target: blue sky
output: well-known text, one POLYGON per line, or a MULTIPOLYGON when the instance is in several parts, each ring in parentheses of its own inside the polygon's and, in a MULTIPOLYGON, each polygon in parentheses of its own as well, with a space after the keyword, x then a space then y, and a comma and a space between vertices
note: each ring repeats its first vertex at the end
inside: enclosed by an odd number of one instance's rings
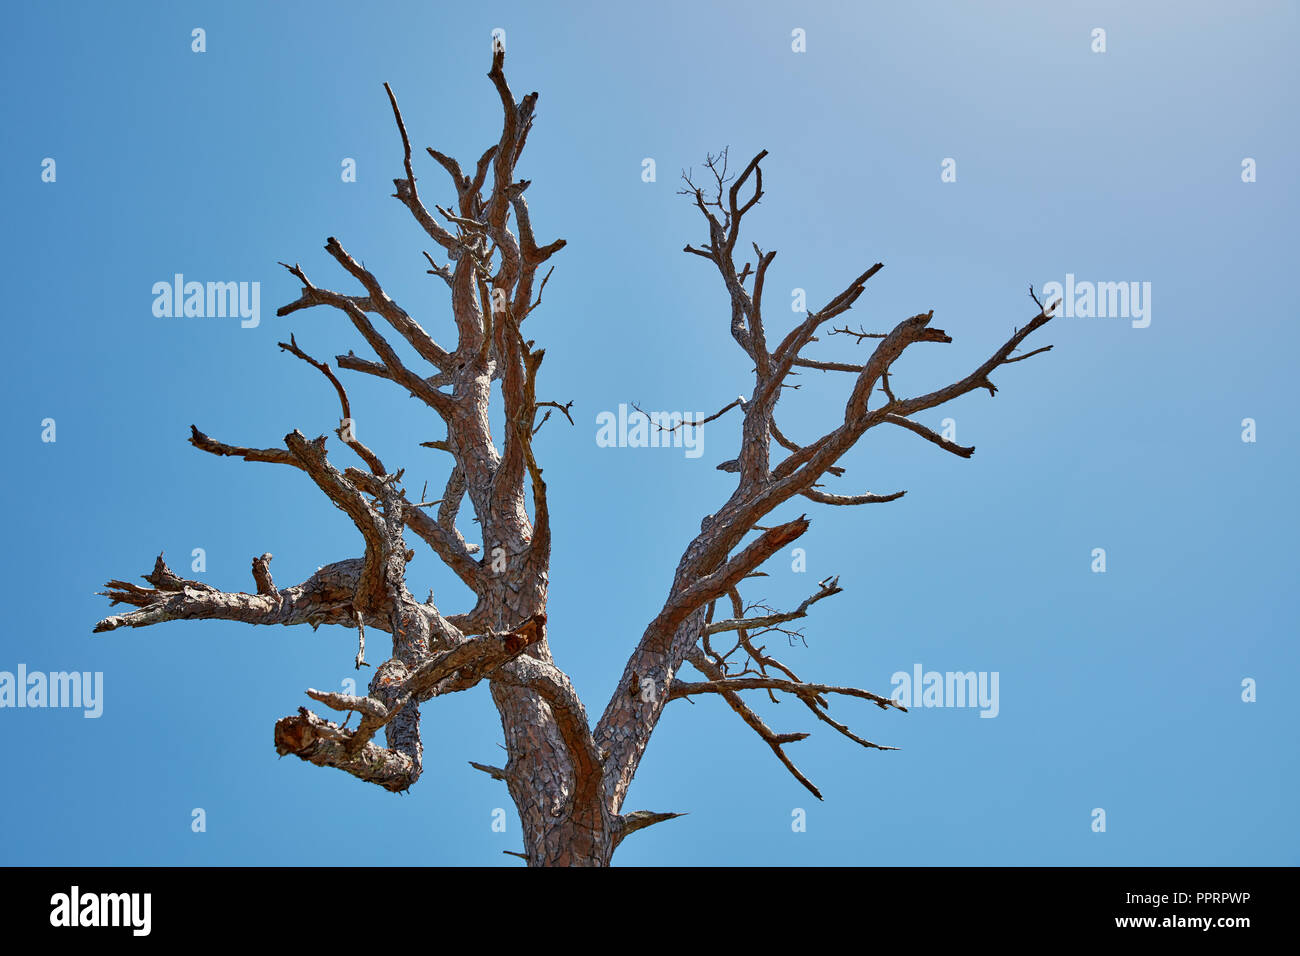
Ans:
MULTIPOLYGON (((630 401, 651 409, 712 412, 749 388, 749 367, 728 335, 726 295, 712 266, 680 250, 706 239, 697 214, 677 193, 679 171, 727 145, 741 162, 766 147, 764 201, 746 221, 746 239, 780 251, 769 275, 769 322, 784 333, 796 315, 780 307, 798 287, 817 308, 874 261, 886 264, 848 318, 874 330, 930 308, 954 344, 917 346, 898 364, 894 387, 918 393, 966 374, 1034 313, 1027 286, 1077 280, 1151 283, 1151 322, 1060 317, 1035 337, 1054 351, 996 373, 997 397, 980 391, 921 419, 979 450, 964 462, 902 431, 869 434, 833 491, 909 491, 899 502, 857 509, 785 508, 778 518, 810 513, 806 573, 779 555, 745 596, 792 607, 834 573, 847 591, 815 606, 802 643, 779 655, 804 678, 889 691, 896 670, 997 672, 999 716, 959 707, 895 713, 838 701, 831 713, 894 752, 863 751, 791 704, 754 703, 776 730, 814 732, 789 752, 827 797, 815 801, 720 700, 673 703, 655 735, 625 808, 690 812, 627 840, 617 864, 1297 864, 1296 621, 1296 307, 1288 292, 1297 215, 1297 11, 1287 3, 966 3, 242 4, 28 5, 8 11, 2 115, 8 358, 3 378, 6 626, 0 629, 0 670, 103 672, 104 713, 3 708, 5 864, 518 864, 519 828, 503 786, 466 765, 500 760, 501 727, 484 687, 425 705, 426 775, 405 797, 273 753, 273 722, 352 675, 353 633, 195 622, 93 636, 103 581, 147 573, 160 549, 186 577, 193 548, 206 550, 204 580, 229 591, 251 589, 250 558, 270 550, 277 582, 299 582, 322 564, 360 553, 356 530, 297 472, 205 456, 187 444, 190 423, 233 444, 274 445, 294 427, 315 436, 337 425, 333 393, 319 375, 274 346, 291 332, 317 358, 366 347, 338 314, 273 316, 298 290, 276 261, 299 261, 317 284, 352 290, 321 245, 336 235, 428 329, 451 339, 445 287, 424 273, 422 233, 390 194, 402 157, 381 83, 393 84, 413 139, 471 162, 499 133, 499 104, 486 77, 492 28, 505 29, 512 88, 542 93, 521 171, 539 235, 568 239, 531 332, 548 351, 540 392, 574 404, 576 428, 552 419, 537 440, 556 524, 549 613, 552 649, 597 717, 643 627, 660 607, 682 548, 735 481, 713 467, 736 453, 735 417, 706 427, 704 453, 596 446, 596 415, 630 401), (261 282, 261 320, 155 318, 151 287, 177 273, 202 281, 261 282), (192 28, 206 29, 206 53, 191 52, 192 28), (943 159, 956 160, 957 182, 940 182, 943 159), (356 159, 357 182, 341 181, 343 158, 356 159), (206 811, 207 832, 191 832, 193 808, 206 811)), ((347 377, 360 434, 415 487, 445 480, 444 456, 415 446, 442 434, 426 412, 381 383, 347 377)), ((841 415, 848 382, 811 373, 781 405, 782 427, 796 439, 816 436, 841 415)), ((412 591, 433 587, 443 610, 463 610, 464 590, 424 552, 411 566, 412 591)), ((834 338, 813 346, 815 356, 851 360, 865 348, 834 338)), ((450 201, 440 169, 417 158, 423 189, 450 201)))

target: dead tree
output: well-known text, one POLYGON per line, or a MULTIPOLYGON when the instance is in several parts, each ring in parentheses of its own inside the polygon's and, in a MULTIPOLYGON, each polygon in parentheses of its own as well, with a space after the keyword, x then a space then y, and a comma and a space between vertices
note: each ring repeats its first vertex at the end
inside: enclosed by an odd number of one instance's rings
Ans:
POLYGON ((145 587, 114 579, 103 594, 133 609, 98 622, 96 633, 175 620, 218 619, 258 624, 337 625, 358 630, 357 667, 365 662, 367 630, 391 635, 392 653, 377 667, 364 697, 308 689, 306 696, 349 719, 329 720, 304 707, 274 725, 275 749, 399 793, 422 775, 421 704, 486 681, 501 719, 509 759, 502 768, 473 764, 507 785, 522 821, 523 856, 530 865, 606 865, 626 835, 678 814, 623 810, 624 798, 666 705, 683 698, 719 694, 809 792, 822 796, 785 752, 807 733, 773 731, 746 702, 748 692, 790 696, 822 722, 862 747, 882 749, 827 713, 832 696, 858 697, 883 709, 898 706, 887 697, 857 688, 805 681, 758 643, 763 633, 805 616, 813 604, 842 590, 831 577, 793 611, 748 608, 739 593, 743 581, 810 527, 806 516, 765 526, 764 519, 792 499, 833 507, 896 501, 904 492, 841 494, 824 489, 823 478, 843 475, 839 460, 872 427, 899 427, 961 458, 972 454, 913 417, 979 388, 995 393, 992 372, 1051 347, 1014 355, 1025 338, 1049 321, 1052 307, 1043 307, 965 379, 909 397, 891 383, 891 365, 911 345, 952 341, 922 312, 879 334, 834 327, 882 266, 874 264, 772 345, 763 312, 765 278, 776 254, 753 245, 754 260, 736 268, 741 223, 763 196, 762 151, 732 178, 724 154, 707 162, 712 181, 685 189, 707 224, 708 243, 684 249, 716 267, 729 295, 731 335, 755 365, 752 391, 732 404, 743 421, 739 457, 718 467, 737 476, 735 490, 686 546, 662 608, 644 629, 600 718, 593 726, 569 679, 553 658, 546 617, 551 536, 547 491, 534 449, 538 429, 556 410, 568 417, 568 405, 538 399, 538 375, 545 353, 520 331, 539 304, 549 273, 538 275, 565 240, 539 243, 516 169, 532 124, 538 93, 515 100, 503 72, 504 52, 496 50, 489 75, 504 109, 501 136, 469 170, 431 147, 427 154, 449 175, 457 197, 455 211, 428 205, 418 189, 409 137, 392 91, 386 88, 405 155, 395 194, 447 261, 442 266, 426 251, 430 273, 449 287, 455 346, 444 347, 333 237, 324 248, 361 289, 342 293, 316 285, 298 265, 287 266, 303 290, 278 316, 324 306, 346 316, 374 356, 337 355, 337 368, 389 381, 420 401, 446 429, 446 438, 424 443, 452 460, 445 488, 437 501, 410 500, 401 477, 355 436, 347 391, 329 364, 312 358, 292 337, 280 347, 319 370, 338 394, 342 421, 335 434, 364 467, 338 467, 321 438, 292 431, 279 449, 226 445, 193 427, 190 442, 203 452, 300 469, 355 525, 365 545, 360 557, 329 564, 299 584, 282 588, 272 580, 269 553, 252 560, 255 593, 227 592, 175 575, 159 557, 145 587), (849 393, 841 418, 818 437, 796 440, 781 430, 774 415, 788 378, 801 368, 845 375, 849 393), (414 535, 477 596, 473 607, 452 615, 414 597, 405 585, 414 535), (875 344, 865 362, 820 361, 803 355, 820 331, 875 344), (506 427, 498 445, 488 426, 491 385, 500 381, 506 427), (467 498, 481 533, 481 544, 467 542, 456 521, 467 498), (384 335, 399 334, 429 368, 408 368, 384 335), (699 673, 695 681, 678 676, 686 661, 699 673))

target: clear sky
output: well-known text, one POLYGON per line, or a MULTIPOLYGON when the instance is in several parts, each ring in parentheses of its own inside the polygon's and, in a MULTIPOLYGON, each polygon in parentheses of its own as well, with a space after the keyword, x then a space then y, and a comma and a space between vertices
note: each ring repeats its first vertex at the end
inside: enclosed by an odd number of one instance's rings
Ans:
MULTIPOLYGON (((537 439, 556 525, 549 615, 553 652, 598 717, 637 637, 661 605, 682 548, 735 483, 714 467, 736 453, 736 417, 706 427, 703 451, 597 447, 596 416, 629 401, 648 409, 712 412, 750 387, 749 366, 729 336, 727 297, 712 266, 680 250, 707 237, 679 190, 678 172, 726 145, 741 162, 766 147, 765 194, 743 238, 780 251, 768 277, 770 325, 785 333, 796 288, 817 308, 874 261, 886 264, 848 318, 874 331, 931 308, 954 344, 917 346, 898 366, 893 386, 916 394, 964 375, 1036 312, 1026 290, 1053 282, 1134 282, 1149 290, 1150 320, 1061 316, 1035 337, 1055 350, 996 373, 997 397, 979 391, 921 419, 979 450, 962 461, 901 430, 868 435, 831 491, 909 491, 899 502, 862 508, 786 507, 775 518, 811 515, 803 574, 780 554, 745 596, 793 607, 833 573, 847 591, 814 607, 802 642, 778 654, 804 678, 891 692, 895 671, 997 673, 998 716, 955 707, 892 712, 838 700, 831 713, 894 752, 863 751, 793 703, 753 702, 776 730, 813 732, 789 752, 827 797, 818 803, 718 698, 669 706, 625 807, 690 813, 627 839, 617 864, 1296 864, 1300 857, 1296 612, 1296 304, 1281 287, 1295 274, 1298 16, 1292 3, 668 3, 655 4, 25 4, 7 11, 2 114, 7 356, 3 396, 6 622, 0 630, 0 670, 103 672, 103 712, 0 708, 5 764, 0 862, 48 864, 518 864, 519 827, 504 787, 466 764, 500 762, 501 728, 485 687, 425 705, 426 774, 406 797, 273 753, 273 722, 352 675, 355 632, 195 622, 91 636, 108 603, 94 594, 109 578, 139 579, 162 549, 176 571, 228 590, 251 590, 250 558, 269 550, 281 584, 361 551, 355 528, 298 472, 204 455, 186 443, 191 423, 225 442, 272 446, 294 427, 316 436, 337 425, 335 397, 319 374, 274 346, 291 333, 317 358, 367 347, 338 313, 273 314, 299 290, 277 261, 300 262, 317 284, 353 291, 321 246, 336 235, 431 332, 451 340, 446 288, 424 272, 428 241, 391 193, 402 155, 381 83, 397 91, 432 200, 452 198, 425 144, 472 162, 499 133, 499 104, 487 78, 492 28, 504 28, 513 90, 542 93, 522 166, 538 235, 568 239, 530 332, 547 348, 542 397, 574 402, 576 428, 552 419, 537 439), (151 287, 179 273, 198 281, 260 282, 261 320, 155 317, 151 287), (191 51, 193 28, 206 30, 206 53, 191 51)), ((346 373, 361 436, 416 489, 445 481, 445 455, 415 446, 442 434, 429 413, 382 383, 346 373)), ((842 416, 847 377, 811 374, 781 403, 781 426, 796 439, 816 436, 842 416)), ((466 610, 464 590, 424 551, 411 566, 412 591, 433 587, 443 611, 466 610)), ((851 361, 869 349, 834 337, 810 354, 851 361)))

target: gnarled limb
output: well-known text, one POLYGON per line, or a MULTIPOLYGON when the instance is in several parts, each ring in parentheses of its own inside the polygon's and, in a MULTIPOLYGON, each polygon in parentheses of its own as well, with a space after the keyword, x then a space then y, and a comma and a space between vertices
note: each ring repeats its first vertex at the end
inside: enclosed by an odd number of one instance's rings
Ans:
POLYGON ((492 634, 464 641, 448 651, 430 656, 413 669, 395 658, 382 665, 371 686, 371 693, 367 698, 308 689, 307 695, 337 710, 361 713, 361 725, 351 732, 300 707, 299 714, 277 721, 275 737, 277 753, 292 754, 317 765, 333 767, 396 792, 407 789, 419 778, 422 768, 422 748, 418 735, 418 703, 438 695, 469 689, 507 664, 544 636, 544 614, 508 633, 492 634), (389 746, 383 749, 370 741, 379 729, 387 730, 389 746), (405 734, 393 732, 405 717, 408 725, 405 734))
MULTIPOLYGON (((270 585, 269 569, 257 585, 257 593, 220 591, 205 583, 177 578, 164 563, 160 554, 153 575, 144 577, 156 586, 151 589, 120 580, 109 581, 101 594, 109 598, 112 605, 123 603, 134 605, 137 610, 106 617, 94 626, 94 633, 102 633, 125 627, 141 627, 177 620, 228 620, 260 625, 335 624, 347 627, 354 625, 352 598, 361 575, 362 559, 349 559, 324 566, 305 581, 292 587, 277 589, 270 585)), ((386 620, 372 618, 369 623, 380 630, 388 629, 386 620)), ((270 555, 263 555, 259 561, 269 561, 270 555)), ((257 562, 253 575, 258 578, 257 562)))
MULTIPOLYGON (((731 303, 731 335, 754 362, 754 385, 744 409, 740 454, 718 469, 738 475, 735 491, 721 507, 702 521, 700 534, 686 547, 663 607, 642 636, 595 731, 596 741, 606 753, 606 791, 612 807, 618 809, 674 685, 678 668, 686 659, 716 669, 720 666, 695 645, 709 620, 703 605, 735 585, 733 549, 772 512, 796 495, 833 507, 894 501, 904 493, 840 495, 822 488, 823 477, 844 474, 840 461, 871 427, 884 423, 906 428, 953 454, 968 458, 973 450, 944 439, 910 417, 981 387, 995 393, 989 375, 999 367, 1043 351, 1012 357, 1026 337, 1049 321, 1054 308, 1037 303, 1041 311, 965 378, 914 398, 898 397, 891 379, 892 366, 908 347, 920 342, 951 343, 948 333, 930 327, 932 312, 907 317, 887 333, 833 331, 877 342, 866 362, 829 362, 805 358, 802 351, 816 339, 816 331, 850 310, 882 265, 874 263, 823 306, 796 324, 769 353, 761 308, 761 290, 774 254, 753 246, 757 259, 752 294, 743 287, 752 267, 737 268, 733 255, 742 217, 762 196, 761 152, 729 188, 725 153, 706 162, 717 188, 707 193, 686 174, 687 190, 704 219, 710 241, 699 249, 687 244, 685 252, 711 261, 719 271, 731 303), (847 372, 853 376, 841 423, 808 444, 788 440, 775 425, 774 412, 789 374, 798 367, 847 372), (632 680, 661 680, 669 692, 652 701, 630 700, 624 690, 632 680), (752 172, 755 184, 753 195, 743 202, 739 195, 752 172), (772 466, 772 438, 788 454, 772 466), (701 584, 729 579, 723 591, 701 584), (870 401, 878 389, 886 399, 873 408, 870 401)), ((737 690, 762 688, 772 693, 832 685, 810 685, 759 674, 745 687, 717 685, 724 674, 719 668, 708 692, 718 692, 755 728, 802 784, 817 792, 781 751, 782 737, 769 730, 743 703, 737 690)), ((875 747, 826 715, 821 690, 794 693, 822 720, 863 746, 875 747)), ((741 647, 748 643, 745 628, 738 627, 741 647)))

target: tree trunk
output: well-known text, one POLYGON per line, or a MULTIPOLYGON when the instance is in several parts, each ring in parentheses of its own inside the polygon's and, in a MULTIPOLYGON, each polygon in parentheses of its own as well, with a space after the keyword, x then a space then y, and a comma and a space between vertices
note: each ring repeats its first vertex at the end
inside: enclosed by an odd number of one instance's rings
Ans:
POLYGON ((575 799, 575 775, 559 732, 546 704, 529 692, 513 692, 494 685, 493 697, 501 714, 510 758, 505 769, 507 785, 519 815, 523 837, 523 855, 529 866, 608 866, 615 850, 610 816, 588 802, 580 807, 575 799))

